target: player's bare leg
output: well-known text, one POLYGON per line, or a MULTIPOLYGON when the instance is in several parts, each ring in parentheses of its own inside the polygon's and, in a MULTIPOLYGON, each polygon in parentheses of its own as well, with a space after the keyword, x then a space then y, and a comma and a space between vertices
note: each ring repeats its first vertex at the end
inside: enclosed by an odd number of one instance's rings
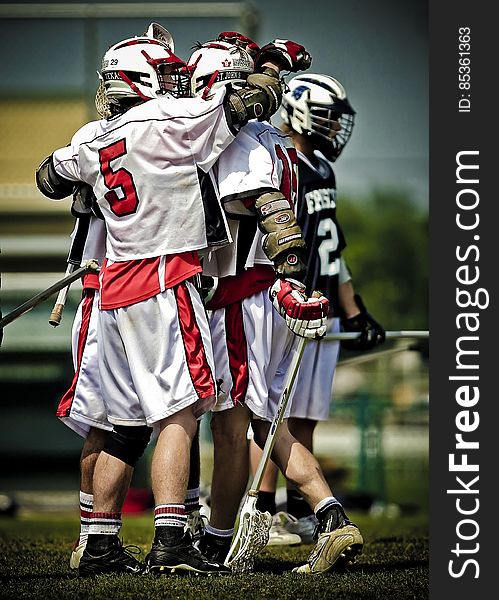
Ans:
POLYGON ((183 504, 189 476, 189 465, 191 444, 197 429, 197 422, 193 414, 191 406, 161 421, 160 430, 151 464, 151 473, 152 487, 156 505, 161 504, 183 504))
POLYGON ((193 546, 190 532, 185 530, 187 519, 184 503, 189 475, 190 452, 192 441, 197 431, 197 422, 191 406, 160 422, 160 431, 152 461, 151 470, 152 487, 155 500, 155 535, 151 550, 145 559, 149 570, 157 573, 193 572, 197 574, 226 573, 230 570, 218 563, 210 562, 193 546))
POLYGON ((88 539, 89 521, 90 514, 93 510, 93 477, 96 463, 99 455, 104 446, 108 435, 108 431, 97 428, 91 428, 85 441, 82 450, 80 458, 80 491, 79 496, 80 518, 80 530, 79 537, 73 549, 70 559, 70 569, 77 569, 88 539))
MULTIPOLYGON (((318 523, 312 507, 307 503, 299 491, 288 482, 286 494, 287 494, 286 507, 288 521, 285 527, 288 532, 299 535, 303 543, 313 543, 314 539, 314 533, 318 523)), ((291 433, 303 446, 313 453, 313 439, 314 433, 317 423, 315 420, 291 417, 288 421, 288 426, 291 433)))
POLYGON ((205 530, 205 535, 200 539, 199 547, 207 556, 223 562, 229 551, 234 529, 234 525, 241 500, 246 490, 249 474, 249 457, 247 433, 251 414, 249 410, 245 405, 238 404, 233 408, 212 414, 211 423, 214 451, 214 464, 212 476, 210 521, 205 530))
POLYGON ((116 572, 137 575, 141 574, 145 568, 126 548, 122 547, 118 534, 121 528, 121 511, 130 483, 133 473, 133 467, 122 460, 102 450, 96 460, 93 481, 93 509, 90 522, 88 540, 79 564, 79 573, 85 576, 116 572))
MULTIPOLYGON (((326 497, 332 496, 332 492, 325 479, 317 459, 300 443, 290 434, 286 418, 282 423, 275 444, 272 457, 288 481, 298 488, 310 505, 314 506, 326 497)), ((252 425, 256 443, 263 448, 270 426, 269 422, 258 420, 253 420, 252 425)))
POLYGON ((93 494, 93 478, 95 467, 98 457, 104 446, 108 435, 108 431, 101 429, 92 427, 89 432, 83 446, 80 458, 80 490, 87 494, 93 494))
POLYGON ((250 412, 246 406, 238 404, 233 409, 213 413, 211 422, 214 450, 214 463, 211 492, 211 507, 210 524, 219 529, 228 529, 233 527, 241 499, 247 487, 249 472, 249 462, 247 433, 250 420, 250 412))
MULTIPOLYGON (((276 440, 272 457, 287 479, 298 489, 310 506, 314 507, 314 511, 319 522, 318 529, 318 542, 309 557, 308 562, 294 570, 301 573, 320 573, 327 572, 336 565, 343 565, 353 561, 356 555, 362 551, 363 539, 359 530, 347 517, 341 505, 333 495, 318 462, 311 452, 291 435, 288 428, 287 420, 284 420, 276 440)), ((254 420, 252 424, 256 442, 263 448, 270 426, 268 422, 254 420)))
POLYGON ((93 483, 94 503, 93 513, 120 513, 130 484, 133 473, 133 467, 102 450, 96 462, 93 483))

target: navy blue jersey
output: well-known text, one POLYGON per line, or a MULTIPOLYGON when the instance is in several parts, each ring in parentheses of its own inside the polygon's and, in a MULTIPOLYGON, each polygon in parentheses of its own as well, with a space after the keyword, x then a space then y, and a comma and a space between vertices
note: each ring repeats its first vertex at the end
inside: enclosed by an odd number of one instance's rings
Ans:
POLYGON ((334 173, 330 163, 323 158, 316 155, 317 162, 312 163, 299 151, 298 156, 298 195, 297 218, 307 245, 307 271, 305 281, 308 293, 319 289, 330 301, 333 308, 338 307, 338 286, 341 252, 346 247, 346 241, 336 218, 336 182, 334 173))

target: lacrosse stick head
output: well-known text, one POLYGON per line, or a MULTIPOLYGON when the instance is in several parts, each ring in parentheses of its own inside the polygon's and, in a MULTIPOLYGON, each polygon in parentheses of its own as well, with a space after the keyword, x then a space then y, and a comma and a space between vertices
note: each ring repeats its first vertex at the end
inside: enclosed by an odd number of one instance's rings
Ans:
POLYGON ((257 494, 252 495, 248 494, 245 499, 241 508, 237 528, 229 552, 224 562, 234 573, 249 573, 253 571, 255 556, 259 554, 267 544, 269 539, 269 533, 272 522, 272 517, 269 512, 261 512, 256 508, 257 494))
POLYGON ((107 119, 112 115, 110 105, 102 79, 100 79, 99 85, 96 92, 95 99, 95 105, 97 112, 102 119, 107 119))

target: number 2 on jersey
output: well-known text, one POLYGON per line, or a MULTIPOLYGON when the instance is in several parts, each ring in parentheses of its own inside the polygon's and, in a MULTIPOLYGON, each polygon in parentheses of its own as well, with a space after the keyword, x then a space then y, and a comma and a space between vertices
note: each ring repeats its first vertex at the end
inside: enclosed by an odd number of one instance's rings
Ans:
POLYGON ((119 217, 126 216, 135 213, 139 202, 135 186, 132 175, 128 170, 122 167, 115 170, 114 171, 110 163, 114 160, 127 154, 126 139, 122 139, 112 144, 99 150, 100 169, 103 176, 106 187, 110 190, 104 196, 109 203, 113 213, 119 217), (118 188, 121 192, 121 198, 117 193, 118 188))
POLYGON ((334 252, 338 247, 339 243, 339 238, 336 223, 330 218, 325 218, 320 221, 317 231, 318 236, 325 237, 329 232, 330 236, 324 239, 319 246, 318 250, 321 266, 320 275, 333 276, 338 274, 340 269, 340 259, 336 258, 331 263, 330 254, 334 252))

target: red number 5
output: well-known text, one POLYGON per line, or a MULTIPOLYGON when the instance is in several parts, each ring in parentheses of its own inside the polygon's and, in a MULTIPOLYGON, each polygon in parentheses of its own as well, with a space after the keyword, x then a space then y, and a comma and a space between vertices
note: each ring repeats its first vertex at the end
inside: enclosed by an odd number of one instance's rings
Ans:
POLYGON ((115 170, 110 166, 111 161, 125 155, 127 152, 125 138, 100 150, 99 151, 100 167, 106 186, 111 190, 105 194, 105 198, 109 202, 112 212, 119 217, 126 216, 135 213, 139 202, 135 186, 132 175, 126 168, 120 168, 115 170), (120 198, 114 190, 118 188, 122 190, 122 197, 120 198))

